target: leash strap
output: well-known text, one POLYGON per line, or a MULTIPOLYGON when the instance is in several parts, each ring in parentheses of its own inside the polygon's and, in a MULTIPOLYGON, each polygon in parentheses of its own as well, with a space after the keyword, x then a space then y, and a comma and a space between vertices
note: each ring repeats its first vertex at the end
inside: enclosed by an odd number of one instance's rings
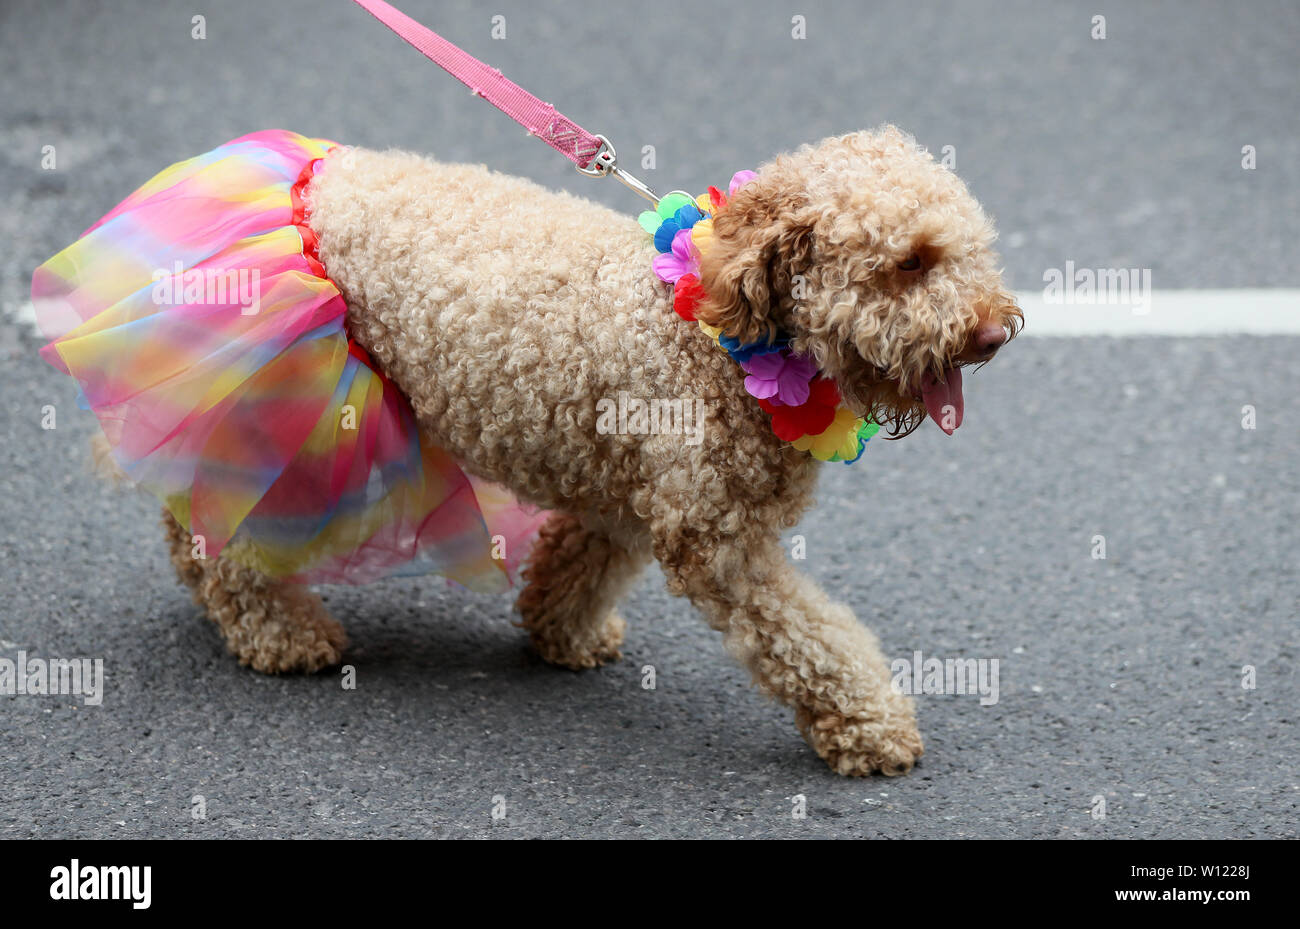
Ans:
POLYGON ((588 132, 556 110, 554 106, 539 99, 503 76, 500 70, 492 68, 467 53, 383 0, 354 0, 365 10, 432 61, 468 87, 474 95, 482 98, 525 127, 530 135, 534 135, 570 160, 584 173, 603 177, 613 167, 612 148, 606 139, 588 132), (608 166, 594 162, 605 150, 609 150, 608 166))

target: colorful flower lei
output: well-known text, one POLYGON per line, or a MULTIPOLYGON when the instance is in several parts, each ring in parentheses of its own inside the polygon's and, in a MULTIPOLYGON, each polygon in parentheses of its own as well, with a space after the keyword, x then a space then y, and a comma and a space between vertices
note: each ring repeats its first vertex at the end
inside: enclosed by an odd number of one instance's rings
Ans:
POLYGON ((685 194, 674 192, 660 199, 655 210, 645 211, 638 218, 639 225, 652 236, 658 253, 651 263, 656 276, 673 287, 673 309, 685 320, 696 323, 745 370, 744 388, 771 417, 772 431, 783 440, 823 461, 856 462, 870 438, 879 431, 879 425, 858 417, 841 405, 840 393, 834 379, 821 375, 811 357, 793 352, 784 334, 770 341, 744 343, 697 319, 694 312, 706 295, 699 281, 699 260, 711 242, 713 217, 737 190, 756 176, 753 171, 740 171, 732 177, 727 195, 713 187, 693 200, 685 194))

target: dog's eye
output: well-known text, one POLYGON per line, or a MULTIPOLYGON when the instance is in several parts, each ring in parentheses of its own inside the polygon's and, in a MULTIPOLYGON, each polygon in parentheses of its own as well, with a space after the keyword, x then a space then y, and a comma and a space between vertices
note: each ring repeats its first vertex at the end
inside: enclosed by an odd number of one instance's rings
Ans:
POLYGON ((920 269, 921 263, 919 256, 914 253, 902 261, 898 262, 896 266, 898 270, 906 272, 916 271, 920 269))

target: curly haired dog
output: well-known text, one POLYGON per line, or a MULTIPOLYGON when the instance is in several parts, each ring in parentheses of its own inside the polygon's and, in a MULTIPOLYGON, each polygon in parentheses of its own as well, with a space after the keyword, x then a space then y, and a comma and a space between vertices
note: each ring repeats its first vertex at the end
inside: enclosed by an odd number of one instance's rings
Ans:
MULTIPOLYGON (((616 603, 652 556, 661 565, 671 592, 691 598, 764 691, 792 706, 800 732, 833 769, 843 774, 904 773, 924 751, 909 698, 891 691, 888 665, 873 634, 788 562, 778 536, 810 506, 819 464, 776 437, 734 362, 698 329, 675 316, 668 291, 649 270, 652 247, 635 220, 590 202, 475 166, 439 164, 411 154, 353 149, 331 155, 307 193, 322 260, 347 301, 351 334, 410 399, 423 431, 477 476, 505 484, 522 499, 554 511, 535 544, 517 605, 535 648, 550 663, 578 670, 617 659, 625 628, 616 603), (641 398, 700 398, 706 410, 702 441, 692 446, 679 436, 603 434, 596 429, 597 401, 622 393, 641 398)), ((747 341, 780 328, 838 382, 846 405, 903 435, 911 431, 927 410, 950 433, 961 421, 960 368, 989 359, 1018 328, 1022 319, 997 270, 992 226, 960 180, 895 128, 831 138, 771 161, 718 213, 700 277, 707 296, 698 317, 747 341)), ((193 561, 188 533, 168 515, 172 560, 242 662, 264 672, 313 671, 339 661, 346 636, 310 589, 269 579, 226 558, 193 561)))

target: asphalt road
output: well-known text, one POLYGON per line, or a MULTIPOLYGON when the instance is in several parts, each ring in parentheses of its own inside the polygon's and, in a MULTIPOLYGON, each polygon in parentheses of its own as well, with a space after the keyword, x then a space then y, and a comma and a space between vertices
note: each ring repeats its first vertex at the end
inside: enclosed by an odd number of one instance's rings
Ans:
MULTIPOLYGON (((989 707, 970 695, 918 698, 928 754, 906 779, 834 778, 797 735, 788 711, 757 696, 706 625, 650 571, 623 608, 630 627, 623 663, 583 675, 551 669, 530 653, 504 599, 412 579, 324 592, 351 634, 357 689, 343 690, 338 674, 273 679, 239 668, 169 569, 152 500, 108 493, 87 473, 85 446, 94 424, 76 409, 73 385, 35 358, 35 342, 0 314, 0 656, 103 657, 108 683, 101 707, 62 697, 0 697, 0 836, 401 836, 1296 837, 1300 821, 1297 530, 1300 507, 1300 338, 1022 338, 968 381, 966 423, 952 439, 931 427, 899 443, 872 442, 863 463, 826 467, 817 509, 804 521, 808 570, 879 633, 889 655, 999 659, 1000 699, 989 707), (41 429, 42 407, 53 404, 59 427, 41 429), (657 690, 641 688, 643 666, 656 667, 657 690), (1241 428, 1244 405, 1256 407, 1257 428, 1241 428), (795 796, 806 797, 807 818, 791 817, 795 796)), ((699 4, 453 4, 408 0, 402 6, 631 153, 655 144, 660 186, 701 188, 777 150, 836 131, 895 120, 936 151, 954 144, 960 171, 999 222, 1011 283, 1033 289, 1047 267, 1150 267, 1156 288, 1296 286, 1300 123, 1295 106, 1298 5, 1129 4, 1108 13, 1106 41, 1090 40, 1091 4, 746 4, 744 14, 699 4), (793 12, 807 15, 807 40, 789 39, 793 12), (506 15, 507 40, 490 39, 491 14, 506 15), (1240 168, 1245 144, 1257 146, 1257 170, 1240 168)), ((23 300, 31 270, 159 168, 257 127, 283 126, 369 146, 401 145, 452 160, 474 160, 636 210, 632 197, 608 182, 587 182, 347 3, 207 3, 207 39, 190 39, 193 4, 6 3, 0 10, 0 302, 10 311, 23 300), (56 146, 57 170, 39 168, 45 144, 56 146)))

